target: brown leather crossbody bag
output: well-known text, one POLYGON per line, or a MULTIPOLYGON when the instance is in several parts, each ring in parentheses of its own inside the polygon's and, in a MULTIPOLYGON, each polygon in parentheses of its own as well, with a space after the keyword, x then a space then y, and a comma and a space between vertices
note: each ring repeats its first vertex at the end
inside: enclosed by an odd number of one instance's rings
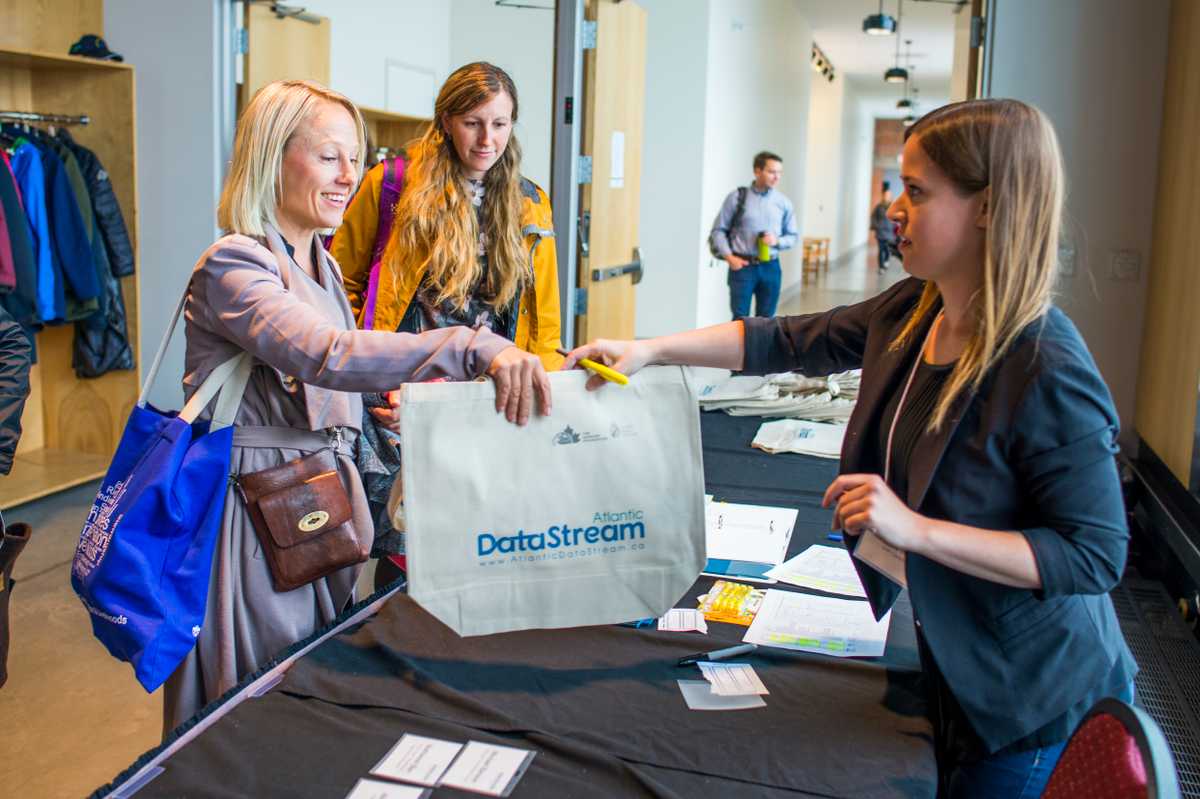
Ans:
POLYGON ((362 543, 354 527, 349 496, 340 476, 335 451, 327 448, 271 468, 238 476, 237 483, 270 570, 276 592, 290 591, 351 565, 365 562, 369 556, 369 546, 362 543))

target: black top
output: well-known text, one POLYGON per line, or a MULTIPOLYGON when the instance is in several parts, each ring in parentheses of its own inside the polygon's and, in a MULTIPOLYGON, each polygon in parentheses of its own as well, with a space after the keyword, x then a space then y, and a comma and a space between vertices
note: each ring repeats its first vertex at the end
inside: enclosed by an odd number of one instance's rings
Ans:
MULTIPOLYGON (((941 428, 918 436, 907 459, 905 503, 921 515, 985 529, 1019 531, 1031 546, 1042 583, 1038 590, 1015 588, 969 575, 913 552, 906 557, 906 583, 932 659, 988 752, 998 752, 1065 716, 1071 729, 1083 718, 1080 711, 1132 679, 1138 669, 1123 638, 1108 594, 1124 571, 1129 535, 1115 459, 1118 418, 1108 390, 1076 327, 1053 306, 1019 335, 977 388, 956 397, 941 428)), ((901 390, 940 304, 920 320, 903 347, 891 346, 912 315, 926 284, 908 278, 866 302, 806 316, 745 319, 745 375, 795 370, 814 377, 862 367, 861 391, 845 433, 840 469, 844 473, 881 473, 879 437, 888 400, 901 390)), ((878 619, 898 598, 901 588, 869 566, 852 559, 878 619)))
MULTIPOLYGON (((926 430, 940 396, 941 392, 955 364, 937 365, 926 363, 923 358, 918 365, 901 414, 897 420, 893 437, 891 471, 888 481, 889 485, 900 498, 908 494, 908 471, 910 459, 919 440, 926 430)), ((893 393, 884 409, 878 430, 879 438, 880 464, 884 463, 888 437, 903 391, 893 393)))

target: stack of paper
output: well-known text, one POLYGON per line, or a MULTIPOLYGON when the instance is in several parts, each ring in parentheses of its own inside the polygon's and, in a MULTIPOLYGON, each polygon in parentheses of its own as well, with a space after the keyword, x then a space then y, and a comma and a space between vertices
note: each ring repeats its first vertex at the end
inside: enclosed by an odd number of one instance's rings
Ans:
POLYGON ((851 560, 849 552, 843 548, 814 545, 789 560, 767 572, 768 576, 781 582, 822 591, 865 598, 866 594, 851 560))
POLYGON ((890 610, 880 621, 876 622, 867 602, 820 597, 787 591, 767 590, 763 603, 746 633, 744 641, 761 645, 846 657, 877 657, 883 655, 890 621, 890 610))
POLYGON ((701 661, 697 664, 706 680, 712 685, 712 693, 723 696, 765 695, 769 692, 750 664, 701 661))
POLYGON ((829 458, 836 458, 840 457, 846 427, 842 425, 791 419, 785 419, 762 424, 752 442, 752 446, 773 454, 781 452, 791 452, 829 458))
POLYGON ((658 620, 657 629, 661 631, 677 631, 681 632, 696 631, 707 634, 708 630, 705 618, 698 609, 675 608, 670 610, 658 620))
MULTIPOLYGON (((493 796, 508 796, 528 768, 536 753, 530 750, 473 741, 464 744, 406 733, 371 770, 371 776, 432 787, 446 786, 493 796)), ((429 795, 428 791, 407 786, 401 786, 366 778, 358 782, 346 799, 415 799, 429 795)))

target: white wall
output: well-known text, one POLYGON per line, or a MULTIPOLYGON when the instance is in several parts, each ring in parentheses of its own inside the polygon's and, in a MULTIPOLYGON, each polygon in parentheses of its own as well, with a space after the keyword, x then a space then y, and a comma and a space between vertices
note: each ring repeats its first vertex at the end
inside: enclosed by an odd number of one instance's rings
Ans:
POLYGON ((848 80, 844 91, 842 113, 842 138, 840 172, 842 183, 841 202, 838 227, 843 253, 867 243, 868 237, 868 216, 863 209, 867 208, 871 197, 872 168, 874 139, 874 111, 863 99, 864 90, 855 80, 848 80))
MULTIPOLYGON (((812 30, 794 3, 763 3, 756 0, 710 0, 704 139, 702 217, 710 225, 726 195, 735 187, 752 181, 752 155, 766 148, 782 156, 786 172, 778 188, 792 200, 798 220, 804 218, 807 115, 812 74, 808 57, 812 30)), ((707 325, 730 319, 725 271, 708 268, 701 273, 696 312, 696 325, 707 325)), ((797 248, 782 254, 784 287, 799 279, 800 257, 797 248)))
POLYGON ((1122 443, 1134 444, 1133 420, 1154 207, 1169 13, 1169 0, 1153 0, 1132 4, 1119 0, 997 0, 991 96, 1017 98, 1037 105, 1050 117, 1058 134, 1067 172, 1067 213, 1077 252, 1075 274, 1062 280, 1057 300, 1081 330, 1116 401, 1122 422, 1122 443), (1143 268, 1135 280, 1119 280, 1112 277, 1112 253, 1129 249, 1139 254, 1143 268))
POLYGON ((690 329, 696 325, 698 275, 712 271, 725 275, 725 265, 712 266, 705 242, 712 216, 704 216, 701 193, 704 167, 704 136, 708 39, 709 0, 638 0, 647 11, 645 109, 639 230, 646 270, 642 281, 636 288, 636 336, 647 337, 690 329))
POLYGON ((838 75, 833 82, 815 73, 811 77, 811 91, 808 118, 808 138, 806 168, 803 182, 804 190, 804 213, 799 226, 801 237, 825 237, 830 239, 830 259, 837 259, 846 248, 846 243, 841 234, 842 193, 844 184, 842 151, 845 140, 843 125, 843 105, 847 78, 838 75))
POLYGON ((306 0, 302 4, 308 12, 331 18, 331 88, 343 93, 357 104, 404 113, 427 115, 432 114, 432 98, 426 108, 389 106, 387 100, 388 60, 392 61, 431 84, 433 96, 450 71, 450 28, 451 4, 443 1, 413 0, 306 0))
MULTIPOLYGON (((104 5, 104 37, 136 70, 139 243, 138 275, 140 326, 140 371, 145 375, 197 258, 217 237, 215 214, 222 177, 220 150, 216 48, 218 0, 169 4, 154 0, 107 0, 104 5)), ((158 407, 178 407, 182 404, 183 329, 176 333, 149 401, 158 407)))
POLYGON ((523 174, 549 192, 553 95, 554 11, 496 6, 493 0, 452 0, 450 7, 449 44, 449 70, 474 61, 489 61, 504 69, 513 78, 520 100, 519 119, 515 130, 523 149, 523 174))

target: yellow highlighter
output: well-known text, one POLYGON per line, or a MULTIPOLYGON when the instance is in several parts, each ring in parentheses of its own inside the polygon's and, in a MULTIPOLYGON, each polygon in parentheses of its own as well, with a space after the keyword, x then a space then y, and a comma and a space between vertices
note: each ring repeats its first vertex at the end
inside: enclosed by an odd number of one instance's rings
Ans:
MULTIPOLYGON (((622 385, 627 385, 629 381, 627 376, 609 367, 602 364, 586 358, 582 358, 578 360, 578 364, 609 381, 622 385)), ((556 351, 562 356, 566 357, 570 354, 561 348, 556 348, 556 351)))

